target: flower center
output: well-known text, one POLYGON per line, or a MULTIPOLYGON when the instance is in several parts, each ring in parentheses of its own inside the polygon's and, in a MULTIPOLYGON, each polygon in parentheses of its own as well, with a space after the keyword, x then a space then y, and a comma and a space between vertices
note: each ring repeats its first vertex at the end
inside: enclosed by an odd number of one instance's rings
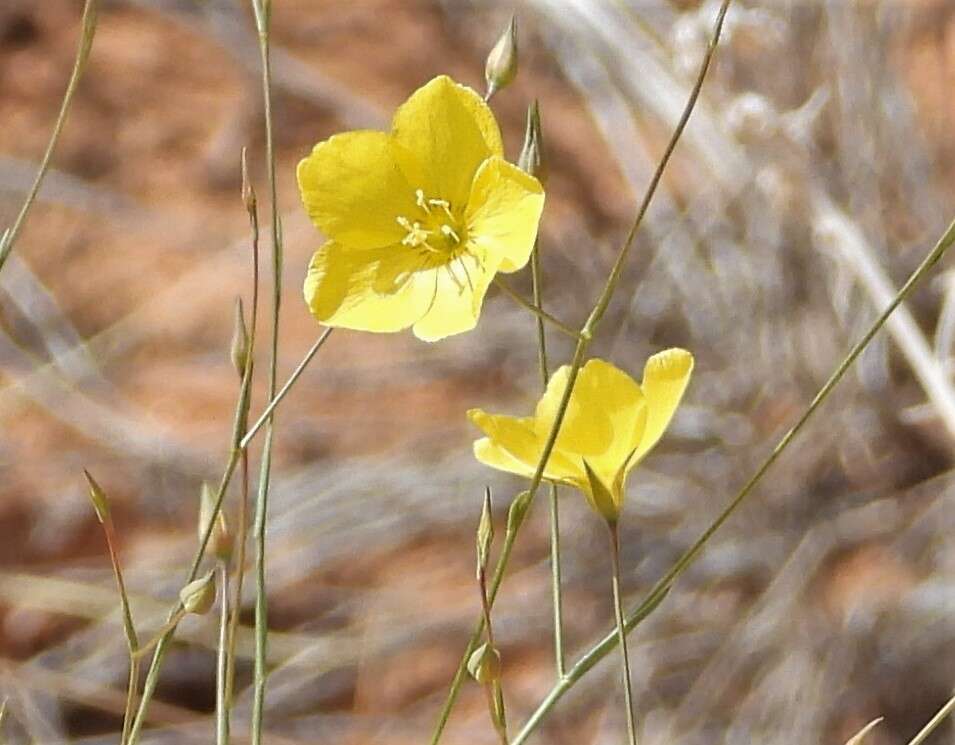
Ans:
POLYGON ((411 217, 405 216, 397 216, 396 221, 407 232, 401 243, 412 248, 420 248, 426 253, 431 254, 433 259, 442 259, 442 263, 451 261, 465 249, 464 243, 466 239, 463 221, 447 200, 427 198, 422 189, 417 189, 415 193, 419 213, 411 217))

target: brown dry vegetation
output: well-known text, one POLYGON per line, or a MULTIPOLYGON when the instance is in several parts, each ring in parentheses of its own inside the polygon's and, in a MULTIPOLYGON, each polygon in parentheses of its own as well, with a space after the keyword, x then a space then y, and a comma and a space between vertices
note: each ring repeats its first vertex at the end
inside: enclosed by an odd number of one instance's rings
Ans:
MULTIPOLYGON (((246 4, 227 0, 116 0, 106 4, 88 69, 39 204, 0 282, 0 697, 10 697, 10 742, 115 742, 123 701, 124 651, 102 539, 82 489, 81 468, 94 472, 113 498, 138 621, 153 630, 178 589, 192 548, 199 481, 216 478, 225 455, 236 382, 227 354, 233 297, 249 290, 249 247, 238 187, 238 149, 249 145, 261 194, 265 193, 257 58, 246 4)), ((791 2, 735 5, 735 20, 595 352, 632 369, 661 345, 684 345, 697 353, 699 372, 671 437, 634 483, 625 523, 625 584, 634 599, 688 546, 798 414, 875 310, 842 246, 861 240, 863 253, 899 284, 950 219, 954 182, 955 5, 946 0, 791 2)), ((883 334, 812 426, 634 640, 635 687, 645 743, 840 742, 877 714, 887 718, 867 743, 903 743, 952 691, 955 662, 955 487, 950 472, 955 432, 936 415, 897 340, 883 334)), ((537 385, 533 321, 502 296, 491 296, 478 331, 432 347, 405 336, 336 335, 281 410, 271 529, 272 674, 268 742, 419 743, 426 738, 477 607, 471 549, 482 484, 491 481, 501 509, 520 485, 473 463, 464 409, 474 405, 519 411, 532 405, 537 385)), ((713 7, 687 3, 520 2, 523 58, 519 80, 495 101, 511 155, 520 147, 524 106, 541 98, 551 171, 544 237, 548 303, 570 322, 582 319, 623 235, 632 204, 684 98, 713 7)), ((483 57, 510 8, 462 0, 275 1, 279 197, 287 243, 281 369, 289 372, 318 332, 298 295, 304 268, 319 239, 298 206, 293 166, 313 143, 340 129, 381 125, 410 90, 439 72, 479 87, 483 57)), ((5 0, 0 5, 0 226, 13 219, 46 142, 74 55, 80 2, 5 0)), ((538 506, 497 609, 512 717, 520 722, 552 680, 545 509, 538 506)), ((162 680, 149 742, 208 742, 211 734, 213 620, 188 621, 162 680)), ((611 614, 602 527, 569 493, 564 500, 568 640, 575 653, 609 629, 611 614)), ((599 666, 550 718, 540 743, 616 742, 622 725, 615 660, 599 666)), ((909 306, 934 350, 930 363, 951 369, 951 277, 941 273, 909 306)), ((479 690, 469 686, 447 742, 494 742, 479 690)), ((242 733, 250 698, 238 700, 236 731, 242 733)), ((566 343, 553 338, 554 359, 564 360, 566 343)))

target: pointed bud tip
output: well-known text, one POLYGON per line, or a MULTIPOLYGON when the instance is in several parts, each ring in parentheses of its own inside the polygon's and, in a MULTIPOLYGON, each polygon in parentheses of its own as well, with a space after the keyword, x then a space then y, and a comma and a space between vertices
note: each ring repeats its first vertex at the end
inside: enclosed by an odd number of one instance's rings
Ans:
POLYGON ((83 468, 83 473, 88 485, 89 492, 89 496, 95 512, 100 523, 104 523, 110 518, 110 508, 108 499, 105 493, 87 469, 83 468))
POLYGON ((528 107, 526 122, 524 143, 518 161, 518 166, 527 173, 538 179, 542 184, 546 184, 546 163, 544 157, 544 151, 539 106, 537 99, 528 107))
POLYGON ((510 84, 516 76, 518 68, 518 53, 516 19, 513 15, 509 23, 488 55, 485 68, 485 75, 487 86, 487 93, 485 98, 489 100, 498 91, 510 84))
POLYGON ((477 531, 477 574, 480 577, 482 571, 486 569, 490 555, 490 551, 494 535, 494 531, 492 514, 491 493, 489 488, 485 488, 482 511, 477 531))
POLYGON ((230 359, 240 379, 244 376, 249 352, 249 336, 244 316, 244 309, 241 297, 237 297, 235 304, 234 327, 230 347, 230 359))

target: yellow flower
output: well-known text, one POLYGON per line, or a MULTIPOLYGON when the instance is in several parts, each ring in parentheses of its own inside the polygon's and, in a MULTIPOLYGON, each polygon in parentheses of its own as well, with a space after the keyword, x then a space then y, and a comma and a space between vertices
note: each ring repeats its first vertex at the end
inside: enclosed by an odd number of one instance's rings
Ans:
MULTIPOLYGON (((685 350, 673 348, 649 357, 641 384, 611 364, 599 359, 589 360, 579 372, 559 434, 544 471, 544 479, 576 487, 584 493, 595 510, 610 522, 617 521, 622 507, 627 475, 654 447, 665 431, 686 389, 693 367, 693 356, 685 350)), ((533 477, 555 419, 569 377, 570 367, 562 366, 551 378, 533 416, 522 418, 488 414, 478 409, 469 410, 468 416, 487 436, 475 442, 474 453, 479 461, 494 468, 529 478, 533 477)))
POLYGON ((318 145, 299 165, 297 173, 303 202, 311 219, 329 240, 312 257, 304 290, 312 314, 325 325, 377 332, 393 332, 413 326, 415 335, 429 342, 472 329, 477 323, 485 293, 496 272, 515 272, 527 263, 535 240, 544 197, 540 182, 504 160, 500 131, 490 109, 476 92, 441 75, 418 90, 395 112, 391 132, 357 131, 336 135, 318 145))

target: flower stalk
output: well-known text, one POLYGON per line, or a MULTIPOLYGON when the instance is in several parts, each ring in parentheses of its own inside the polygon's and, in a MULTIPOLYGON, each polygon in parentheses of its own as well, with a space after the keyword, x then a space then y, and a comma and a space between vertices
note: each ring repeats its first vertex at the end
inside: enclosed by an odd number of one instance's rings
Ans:
MULTIPOLYGON (((589 345, 615 291, 620 275, 637 233, 669 162, 696 104, 720 37, 730 0, 723 0, 717 16, 712 37, 696 80, 680 118, 651 179, 644 197, 637 209, 634 220, 616 260, 603 290, 581 331, 570 367, 565 393, 558 409, 550 435, 541 455, 540 462, 529 489, 529 501, 533 500, 543 476, 543 471, 557 438, 578 373, 584 362, 589 345)), ((438 745, 463 683, 467 659, 476 646, 483 628, 483 618, 477 624, 451 683, 449 693, 440 713, 430 743, 438 745)), ((506 543, 496 566, 491 585, 490 601, 492 605, 506 569, 510 554, 506 543)))
POLYGON ((617 636, 620 647, 627 723, 628 741, 630 745, 637 745, 632 688, 632 683, 620 586, 621 582, 619 539, 619 530, 617 521, 606 521, 610 543, 612 590, 617 636))

